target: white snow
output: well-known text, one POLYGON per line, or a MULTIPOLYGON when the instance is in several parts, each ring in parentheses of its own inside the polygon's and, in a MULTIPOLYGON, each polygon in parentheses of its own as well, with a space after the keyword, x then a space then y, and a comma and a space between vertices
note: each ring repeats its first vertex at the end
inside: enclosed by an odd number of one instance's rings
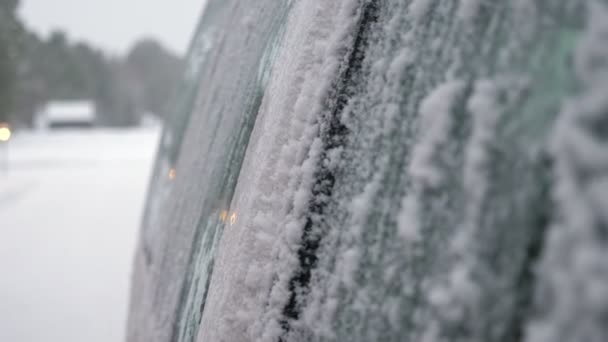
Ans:
MULTIPOLYGON (((464 221, 458 226, 449 246, 452 257, 450 268, 446 275, 442 275, 440 281, 431 285, 429 289, 429 301, 435 309, 438 320, 445 322, 459 322, 480 319, 481 312, 477 309, 479 297, 482 290, 472 277, 472 273, 478 265, 476 249, 478 231, 489 228, 480 224, 481 212, 490 180, 487 174, 489 168, 491 144, 494 142, 497 123, 502 114, 502 110, 497 101, 500 82, 491 80, 479 80, 475 84, 473 93, 468 101, 467 108, 471 116, 473 129, 466 146, 463 180, 467 197, 467 201, 465 205, 464 221)), ((426 323, 425 339, 439 339, 438 321, 432 320, 426 323)))
POLYGON ((436 87, 421 102, 419 112, 420 122, 418 143, 414 146, 408 170, 412 180, 412 189, 404 197, 402 201, 402 208, 397 217, 399 234, 405 242, 409 243, 418 241, 420 237, 419 207, 421 199, 421 193, 426 189, 433 189, 441 186, 446 176, 441 166, 440 152, 449 144, 450 131, 453 125, 452 119, 454 102, 464 89, 465 83, 458 80, 450 80, 436 87))
POLYGON ((339 3, 322 1, 293 4, 285 38, 285 45, 278 58, 279 64, 275 66, 254 128, 231 208, 240 213, 239 223, 224 232, 216 262, 198 339, 200 341, 275 341, 282 332, 278 322, 289 295, 288 283, 299 262, 296 254, 303 227, 302 213, 307 210, 314 171, 319 160, 320 142, 317 137, 318 131, 317 118, 323 106, 322 102, 336 73, 345 48, 352 45, 352 29, 358 14, 357 1, 339 3), (252 277, 252 270, 265 269, 263 276, 252 277), (254 283, 258 286, 247 286, 254 283))
POLYGON ((468 193, 469 203, 467 203, 467 220, 466 224, 470 227, 475 226, 478 220, 489 182, 491 181, 486 174, 489 167, 490 150, 495 141, 495 134, 498 121, 502 113, 501 109, 497 102, 499 87, 496 81, 486 80, 481 80, 476 83, 474 92, 468 103, 468 108, 472 115, 473 119, 473 130, 472 135, 469 139, 468 145, 465 157, 464 176, 464 184, 468 193))
MULTIPOLYGON (((298 319, 290 323, 290 333, 281 337, 285 340, 339 340, 345 335, 360 341, 380 340, 380 336, 403 336, 427 342, 443 341, 454 325, 476 342, 496 330, 491 325, 501 312, 485 315, 486 291, 501 297, 501 274, 483 252, 494 247, 485 234, 510 235, 488 222, 487 204, 501 203, 493 191, 494 158, 504 161, 497 147, 508 149, 513 138, 507 130, 520 113, 511 107, 531 74, 512 70, 509 59, 522 52, 507 45, 496 46, 495 35, 508 14, 492 13, 480 36, 468 36, 481 10, 493 4, 484 0, 464 0, 457 2, 422 0, 388 2, 381 8, 377 35, 369 40, 361 72, 365 81, 356 84, 355 94, 340 115, 350 132, 345 147, 327 152, 327 160, 321 161, 324 146, 318 135, 323 123, 319 121, 336 77, 349 50, 363 2, 354 0, 336 1, 313 0, 293 3, 285 33, 253 130, 232 203, 222 209, 239 217, 224 228, 218 250, 197 341, 277 341, 283 333, 284 309, 292 290, 289 283, 300 264, 297 253, 308 213, 316 170, 320 164, 342 171, 323 215, 328 228, 317 253, 318 258, 298 319), (464 60, 471 53, 490 58, 492 49, 498 48, 496 71, 483 60, 478 69, 464 60), (453 112, 469 82, 473 89, 463 113, 453 112)), ((595 7, 591 25, 573 62, 584 91, 563 103, 550 148, 555 164, 553 225, 548 231, 540 263, 534 308, 535 321, 526 328, 529 342, 594 341, 606 333, 600 318, 608 313, 608 274, 606 245, 596 227, 607 227, 608 156, 606 143, 594 132, 608 111, 606 68, 608 20, 603 7, 595 7)), ((163 341, 170 334, 173 316, 161 307, 179 296, 178 285, 168 291, 152 292, 166 271, 182 276, 186 270, 168 262, 165 268, 150 268, 150 295, 139 313, 157 315, 160 325, 135 325, 139 330, 157 329, 163 341), (154 307, 157 293, 163 293, 160 308, 154 307)), ((188 222, 178 226, 192 226, 200 204, 195 201, 168 213, 188 222)), ((187 171, 188 164, 209 162, 205 152, 185 148, 180 170, 187 171)), ((197 193, 174 192, 176 200, 199 198, 201 189, 193 187, 197 193)), ((504 197, 515 202, 528 189, 512 189, 504 197)), ((192 130, 189 143, 206 141, 199 130, 192 130)), ((170 240, 172 231, 168 229, 153 238, 170 240)), ((504 301, 509 302, 516 294, 506 287, 504 301)), ((525 253, 524 245, 512 246, 514 254, 525 253)), ((254 25, 248 16, 236 25, 254 25)), ((521 313, 508 306, 505 315, 521 313)), ((499 215, 510 212, 508 207, 494 211, 499 215)), ((202 120, 203 112, 195 112, 194 121, 202 120)), ((503 254, 501 242, 496 245, 497 254, 503 254)))
POLYGON ((410 14, 412 18, 412 20, 417 21, 421 20, 425 18, 429 10, 431 5, 434 2, 431 0, 413 0, 410 4, 408 9, 410 14))
POLYGON ((9 175, 0 174, 0 341, 22 342, 41 341, 81 341, 118 342, 124 339, 132 258, 148 177, 157 143, 157 129, 146 130, 86 131, 68 131, 50 134, 18 133, 10 146, 9 175))
POLYGON ((467 21, 473 19, 477 14, 480 8, 481 4, 483 0, 461 0, 458 10, 458 16, 462 19, 467 21))
POLYGON ((445 175, 442 174, 441 167, 437 166, 437 155, 445 145, 449 143, 450 133, 452 126, 452 119, 453 115, 452 108, 456 97, 461 93, 464 88, 465 82, 454 80, 445 83, 432 90, 428 96, 421 102, 419 111, 420 121, 420 126, 419 130, 421 135, 419 141, 414 148, 411 162, 409 167, 409 171, 414 180, 432 188, 440 187, 445 175))

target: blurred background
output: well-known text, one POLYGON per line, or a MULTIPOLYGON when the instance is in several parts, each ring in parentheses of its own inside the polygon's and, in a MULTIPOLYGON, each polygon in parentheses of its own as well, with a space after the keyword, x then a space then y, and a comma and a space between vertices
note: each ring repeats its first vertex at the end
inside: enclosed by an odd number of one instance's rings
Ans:
POLYGON ((166 109, 184 67, 184 56, 205 0, 0 0, 0 341, 22 342, 27 341, 123 341, 126 321, 131 265, 149 177, 166 109))

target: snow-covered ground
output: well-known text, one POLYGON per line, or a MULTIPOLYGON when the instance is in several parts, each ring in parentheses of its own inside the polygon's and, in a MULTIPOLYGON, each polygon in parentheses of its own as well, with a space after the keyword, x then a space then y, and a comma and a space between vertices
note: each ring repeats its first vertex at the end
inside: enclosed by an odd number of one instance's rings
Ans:
POLYGON ((89 341, 111 342, 123 340, 127 309, 132 258, 149 176, 156 148, 159 130, 155 128, 132 130, 111 130, 67 131, 55 133, 22 133, 15 136, 10 146, 8 174, 2 172, 4 150, 0 149, 0 341, 23 342, 39 341, 54 342, 89 341))

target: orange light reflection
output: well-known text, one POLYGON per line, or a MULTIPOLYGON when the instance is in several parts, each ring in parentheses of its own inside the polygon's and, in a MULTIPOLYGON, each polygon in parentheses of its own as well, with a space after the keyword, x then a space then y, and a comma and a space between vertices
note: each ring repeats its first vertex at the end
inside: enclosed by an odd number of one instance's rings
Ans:
POLYGON ((230 218, 230 224, 233 225, 236 223, 237 219, 237 213, 236 212, 232 213, 232 214, 230 218))
POLYGON ((221 222, 224 223, 225 223, 228 217, 228 212, 226 210, 222 210, 220 213, 219 217, 221 222))

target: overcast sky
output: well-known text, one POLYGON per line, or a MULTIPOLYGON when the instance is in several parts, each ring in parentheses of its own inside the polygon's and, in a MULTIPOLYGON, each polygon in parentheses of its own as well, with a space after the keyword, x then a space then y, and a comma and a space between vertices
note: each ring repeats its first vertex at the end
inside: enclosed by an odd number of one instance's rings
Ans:
POLYGON ((134 41, 143 37, 151 37, 156 38, 169 48, 178 53, 184 53, 186 50, 206 0, 21 0, 20 14, 27 27, 45 36, 54 29, 61 29, 67 32, 71 40, 81 40, 86 41, 113 54, 124 54, 134 41))

